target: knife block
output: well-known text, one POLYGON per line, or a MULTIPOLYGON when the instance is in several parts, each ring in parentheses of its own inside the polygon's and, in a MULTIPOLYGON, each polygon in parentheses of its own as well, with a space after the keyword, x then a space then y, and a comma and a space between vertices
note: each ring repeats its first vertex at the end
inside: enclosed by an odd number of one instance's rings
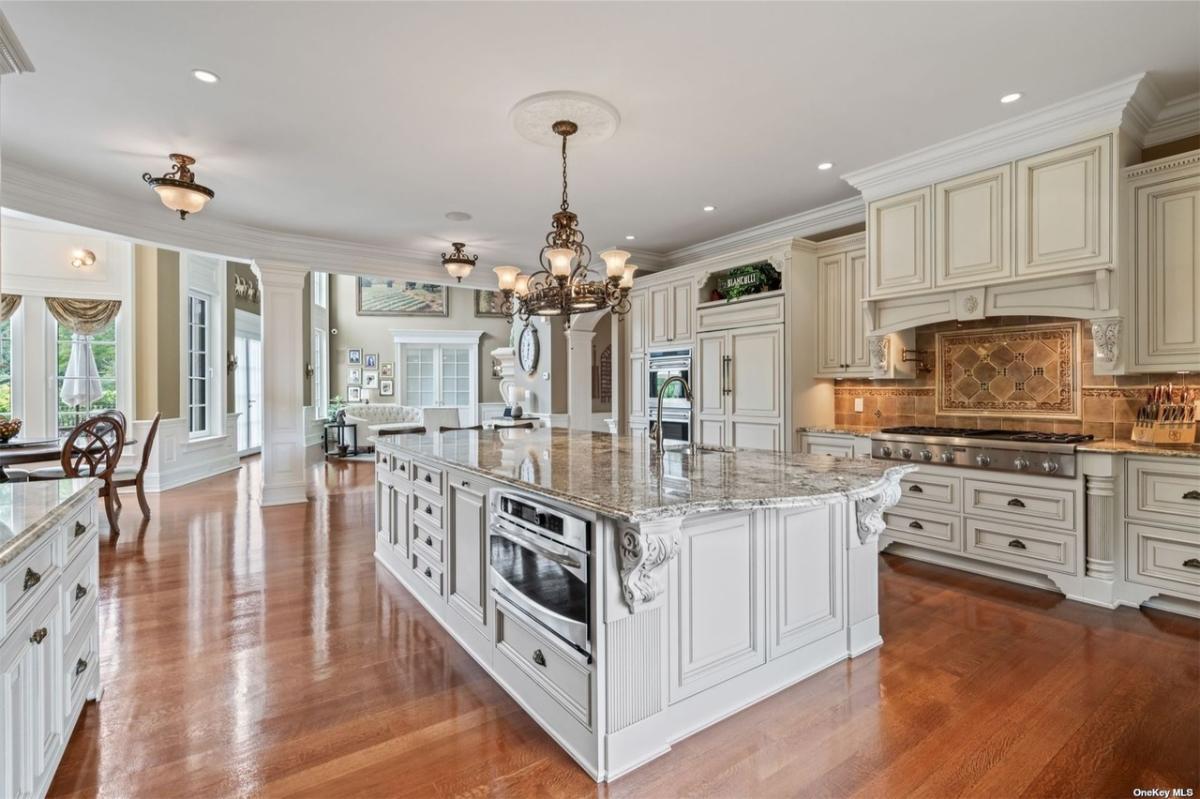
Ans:
POLYGON ((1195 443, 1196 433, 1196 422, 1177 422, 1141 421, 1134 424, 1131 437, 1134 442, 1145 444, 1170 446, 1171 445, 1189 445, 1195 443))

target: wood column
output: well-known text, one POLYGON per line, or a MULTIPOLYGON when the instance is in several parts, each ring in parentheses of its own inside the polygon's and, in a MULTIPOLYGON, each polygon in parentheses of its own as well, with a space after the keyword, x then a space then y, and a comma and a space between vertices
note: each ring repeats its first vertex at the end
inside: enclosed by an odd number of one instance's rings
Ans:
POLYGON ((262 293, 263 397, 263 452, 261 506, 306 503, 304 396, 303 365, 307 331, 302 330, 304 285, 308 269, 295 264, 255 261, 254 268, 259 277, 262 293))

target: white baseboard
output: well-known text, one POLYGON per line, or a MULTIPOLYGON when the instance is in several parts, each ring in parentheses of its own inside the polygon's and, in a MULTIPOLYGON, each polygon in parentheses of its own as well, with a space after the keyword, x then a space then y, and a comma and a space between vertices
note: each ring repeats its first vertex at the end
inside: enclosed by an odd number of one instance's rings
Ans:
MULTIPOLYGON (((155 494, 240 468, 240 464, 236 447, 236 414, 228 414, 225 434, 197 440, 190 440, 186 420, 181 417, 161 420, 145 476, 145 490, 155 494)), ((133 421, 133 437, 139 441, 138 456, 149 432, 150 420, 133 421)))

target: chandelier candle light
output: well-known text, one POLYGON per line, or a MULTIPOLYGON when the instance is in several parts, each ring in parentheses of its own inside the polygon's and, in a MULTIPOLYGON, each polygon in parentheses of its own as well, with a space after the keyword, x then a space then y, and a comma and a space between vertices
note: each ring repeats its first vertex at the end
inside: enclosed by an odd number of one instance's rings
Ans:
POLYGON ((168 157, 175 165, 171 171, 160 177, 155 177, 149 172, 143 174, 143 180, 157 192, 164 205, 170 209, 179 212, 181 220, 185 220, 188 214, 201 211, 214 196, 214 191, 195 182, 195 177, 190 167, 195 163, 195 159, 188 155, 173 153, 168 157))
POLYGON ((510 322, 515 315, 527 322, 531 316, 567 316, 609 307, 617 316, 627 313, 630 307, 628 297, 637 267, 627 263, 630 253, 622 250, 609 250, 599 254, 605 265, 605 278, 601 280, 590 279, 591 252, 578 225, 578 216, 569 210, 567 172, 567 138, 578 131, 578 125, 568 120, 559 120, 552 125, 553 132, 562 139, 562 197, 559 211, 553 214, 552 227, 539 254, 540 269, 527 276, 517 266, 498 266, 494 268, 503 300, 502 311, 510 322))

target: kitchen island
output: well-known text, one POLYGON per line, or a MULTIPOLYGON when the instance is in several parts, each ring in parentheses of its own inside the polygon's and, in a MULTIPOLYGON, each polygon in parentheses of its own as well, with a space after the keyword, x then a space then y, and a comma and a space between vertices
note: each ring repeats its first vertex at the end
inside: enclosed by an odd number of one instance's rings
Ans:
POLYGON ((380 437, 376 443, 376 557, 502 686, 597 780, 612 779, 666 752, 673 743, 838 661, 879 647, 877 537, 883 529, 882 513, 899 499, 899 478, 915 466, 751 450, 689 449, 657 453, 647 439, 567 430, 499 430, 380 437))

